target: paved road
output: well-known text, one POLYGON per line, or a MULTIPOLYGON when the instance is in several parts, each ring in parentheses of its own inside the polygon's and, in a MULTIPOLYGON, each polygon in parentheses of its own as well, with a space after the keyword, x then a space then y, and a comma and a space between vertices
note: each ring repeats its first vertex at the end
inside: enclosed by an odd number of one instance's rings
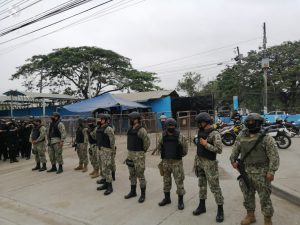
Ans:
MULTIPOLYGON (((137 224, 158 225, 173 225, 186 224, 191 225, 195 224, 210 225, 215 224, 216 205, 210 192, 207 203, 207 213, 198 217, 193 216, 192 212, 198 203, 198 193, 197 180, 192 171, 193 158, 195 154, 195 147, 191 148, 184 162, 186 176, 185 185, 187 193, 185 197, 186 209, 182 211, 177 211, 177 198, 174 187, 172 193, 172 204, 162 208, 157 205, 163 196, 162 187, 162 180, 156 166, 160 160, 158 156, 147 155, 147 164, 146 177, 148 182, 146 203, 142 204, 137 203, 137 198, 126 200, 122 197, 129 191, 128 171, 123 162, 126 156, 124 137, 118 137, 117 180, 113 185, 115 190, 111 196, 105 196, 96 190, 95 180, 90 179, 88 175, 73 170, 77 160, 75 152, 69 148, 65 150, 65 172, 59 175, 35 172, 30 171, 35 162, 22 160, 17 164, 0 163, 0 225, 14 225, 18 224, 27 225, 35 224, 40 225, 79 225, 83 224, 92 225, 133 225, 137 224)), ((219 158, 220 164, 221 184, 225 198, 225 220, 223 224, 230 225, 237 225, 244 214, 244 210, 242 206, 242 197, 236 179, 236 173, 231 167, 228 160, 230 153, 230 148, 225 147, 223 154, 219 158)), ((285 224, 294 225, 300 224, 300 208, 276 196, 272 196, 275 209, 274 224, 281 225, 285 224)), ((287 159, 299 157, 299 150, 300 138, 293 142, 291 150, 280 151, 281 161, 290 161, 287 159)), ((300 174, 290 173, 285 169, 280 169, 277 180, 282 180, 286 177, 293 177, 300 174)), ((262 224, 263 219, 260 212, 258 203, 257 215, 258 219, 257 224, 262 224)), ((298 163, 293 163, 293 168, 299 168, 298 163)))

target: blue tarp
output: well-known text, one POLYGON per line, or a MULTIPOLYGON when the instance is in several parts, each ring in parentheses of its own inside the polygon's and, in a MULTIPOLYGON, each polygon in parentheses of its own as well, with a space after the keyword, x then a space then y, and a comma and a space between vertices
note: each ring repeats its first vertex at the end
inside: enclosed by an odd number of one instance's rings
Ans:
POLYGON ((85 112, 92 112, 98 109, 103 109, 110 110, 110 108, 119 107, 123 110, 129 109, 142 108, 147 108, 149 107, 135 102, 134 102, 118 97, 115 96, 109 93, 105 93, 96 97, 72 104, 64 106, 64 108, 68 110, 68 111, 80 113, 85 112))

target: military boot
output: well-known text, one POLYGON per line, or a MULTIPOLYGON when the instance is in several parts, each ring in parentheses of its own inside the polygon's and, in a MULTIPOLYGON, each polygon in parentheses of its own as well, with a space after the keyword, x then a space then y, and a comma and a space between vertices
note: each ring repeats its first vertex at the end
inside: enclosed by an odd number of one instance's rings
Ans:
POLYGON ((112 171, 112 178, 114 182, 115 180, 115 171, 112 171))
POLYGON ((184 208, 183 195, 178 195, 178 208, 179 210, 183 210, 184 208))
POLYGON ((137 196, 136 189, 136 185, 131 185, 131 189, 129 193, 123 197, 126 199, 130 199, 128 198, 136 197, 137 196))
POLYGON ((220 222, 219 223, 224 221, 224 214, 223 205, 218 205, 218 209, 216 218, 216 222, 220 222))
POLYGON ((255 215, 253 210, 249 210, 248 212, 247 210, 247 214, 245 218, 241 221, 241 225, 249 225, 256 222, 256 220, 255 215))
POLYGON ((36 165, 33 169, 32 167, 32 171, 38 170, 41 169, 40 163, 36 163, 36 165))
POLYGON ((113 192, 112 183, 107 183, 107 188, 105 192, 104 191, 104 195, 108 195, 112 193, 113 192))
POLYGON ((162 201, 157 204, 160 206, 164 206, 171 203, 170 194, 170 192, 166 192, 164 193, 165 197, 162 201))
POLYGON ((75 168, 73 169, 76 170, 82 170, 83 169, 83 165, 81 164, 80 164, 75 168))
POLYGON ((55 173, 58 174, 59 174, 63 172, 63 168, 62 164, 59 164, 59 168, 57 172, 55 173))
POLYGON ((40 172, 47 170, 46 163, 43 163, 42 167, 39 169, 39 173, 40 172))
POLYGON ((56 172, 57 170, 56 164, 53 164, 51 169, 49 170, 46 171, 48 172, 56 172))
POLYGON ((200 199, 200 201, 199 205, 197 209, 193 211, 193 215, 199 215, 206 212, 206 210, 205 199, 200 199))
POLYGON ((105 190, 108 188, 108 183, 105 181, 103 185, 98 187, 97 188, 98 191, 105 190))
POLYGON ((91 176, 95 174, 96 170, 94 168, 93 171, 90 173, 88 174, 91 176))
POLYGON ((97 184, 104 184, 106 180, 103 178, 101 179, 96 181, 97 184))
POLYGON ((272 217, 268 216, 264 216, 264 225, 272 225, 272 217))
POLYGON ((141 195, 138 201, 139 203, 143 203, 145 200, 145 194, 146 188, 141 188, 141 195))
POLYGON ((88 171, 87 164, 84 164, 82 171, 84 173, 88 171))
POLYGON ((97 169, 96 171, 95 169, 95 173, 92 175, 91 176, 92 179, 99 177, 100 175, 97 169))

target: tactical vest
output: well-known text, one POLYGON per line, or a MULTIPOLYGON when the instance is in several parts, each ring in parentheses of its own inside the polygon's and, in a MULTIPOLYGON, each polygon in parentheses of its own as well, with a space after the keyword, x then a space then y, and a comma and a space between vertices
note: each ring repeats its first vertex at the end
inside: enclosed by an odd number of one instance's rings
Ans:
POLYGON ((76 131, 76 143, 80 143, 78 144, 83 143, 84 143, 84 139, 83 130, 82 128, 78 128, 76 131))
POLYGON ((107 124, 106 126, 102 127, 98 127, 96 132, 96 136, 97 146, 100 147, 110 148, 111 147, 110 144, 109 136, 104 132, 105 130, 108 126, 107 124))
POLYGON ((132 127, 128 130, 127 135, 127 149, 130 151, 144 151, 143 139, 142 141, 142 139, 138 137, 138 131, 143 127, 140 127, 136 129, 133 129, 132 127))
POLYGON ((58 123, 59 125, 60 121, 55 121, 57 122, 51 122, 49 130, 49 137, 52 138, 56 138, 54 137, 61 138, 61 134, 58 128, 58 123))
POLYGON ((178 133, 174 135, 168 135, 167 132, 164 132, 162 141, 161 158, 164 159, 169 159, 180 160, 182 159, 183 151, 183 147, 179 142, 179 133, 178 133))
MULTIPOLYGON (((246 158, 244 162, 246 166, 247 165, 268 165, 269 161, 265 149, 263 145, 263 138, 257 145, 250 153, 246 158)), ((245 155, 252 147, 256 142, 259 136, 260 135, 257 135, 253 137, 242 135, 240 139, 241 153, 241 158, 243 159, 245 155)))
POLYGON ((90 132, 88 132, 88 137, 90 145, 91 144, 96 144, 97 143, 96 139, 94 139, 90 133, 91 132, 93 132, 93 130, 94 130, 96 126, 94 126, 92 130, 89 130, 90 132))
MULTIPOLYGON (((31 137, 33 141, 37 140, 39 138, 40 134, 40 128, 43 126, 35 126, 32 130, 32 132, 31 137)), ((41 141, 43 141, 42 139, 41 141)))
MULTIPOLYGON (((203 146, 203 144, 202 146, 198 140, 197 147, 197 155, 213 161, 216 160, 216 153, 212 152, 207 149, 203 146)), ((209 139, 209 134, 215 130, 215 129, 212 128, 207 130, 201 129, 199 129, 198 134, 198 138, 200 141, 200 138, 205 139, 207 139, 208 143, 212 145, 213 145, 213 141, 210 137, 209 139)))

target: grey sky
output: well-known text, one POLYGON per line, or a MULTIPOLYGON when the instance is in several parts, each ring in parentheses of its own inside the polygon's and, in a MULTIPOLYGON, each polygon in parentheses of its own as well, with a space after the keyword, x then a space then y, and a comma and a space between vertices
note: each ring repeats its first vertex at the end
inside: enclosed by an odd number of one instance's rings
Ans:
MULTIPOLYGON (((161 80, 161 87, 174 90, 178 81, 185 72, 192 71, 200 72, 204 77, 205 82, 214 78, 224 66, 215 66, 219 62, 229 61, 235 56, 234 49, 237 44, 243 54, 252 49, 256 49, 262 44, 262 26, 263 22, 267 23, 268 46, 279 44, 284 41, 290 41, 299 40, 300 34, 299 24, 300 18, 300 0, 147 0, 135 5, 58 32, 17 48, 12 51, 7 51, 7 48, 49 32, 121 1, 122 0, 114 0, 111 4, 93 11, 87 14, 54 27, 6 44, 0 45, 1 78, 0 93, 10 89, 22 88, 19 81, 9 81, 10 75, 16 71, 16 67, 22 65, 26 59, 36 54, 48 54, 52 49, 70 46, 90 45, 112 50, 131 59, 134 68, 157 72, 161 80), (226 46, 232 46, 208 53, 190 57, 170 63, 149 67, 145 66, 156 64, 226 46)), ((28 18, 63 2, 58 0, 44 0, 19 15, 0 22, 0 30, 28 18)), ((25 33, 36 28, 104 1, 94 0, 87 5, 42 23, 31 26, 4 37, 0 37, 1 42, 25 33)), ((140 0, 134 0, 128 4, 138 3, 140 0)))

